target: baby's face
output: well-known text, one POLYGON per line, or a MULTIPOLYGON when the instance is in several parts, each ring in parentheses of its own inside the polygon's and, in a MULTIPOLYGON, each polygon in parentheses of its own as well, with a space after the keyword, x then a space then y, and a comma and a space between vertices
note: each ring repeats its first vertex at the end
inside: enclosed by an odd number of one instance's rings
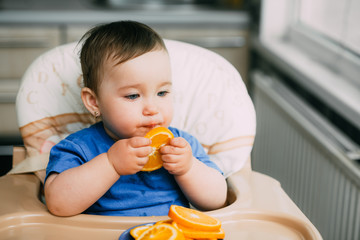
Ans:
POLYGON ((105 64, 103 78, 99 87, 97 102, 99 107, 106 132, 114 139, 119 139, 137 136, 143 136, 151 129, 158 126, 168 127, 173 117, 173 111, 171 73, 169 56, 167 52, 163 50, 158 50, 146 53, 138 57, 121 64, 114 66, 114 61, 109 61, 105 64))

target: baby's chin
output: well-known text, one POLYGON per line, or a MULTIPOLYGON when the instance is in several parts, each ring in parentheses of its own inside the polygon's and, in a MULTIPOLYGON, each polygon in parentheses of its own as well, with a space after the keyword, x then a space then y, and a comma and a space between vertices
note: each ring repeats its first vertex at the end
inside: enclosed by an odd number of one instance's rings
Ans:
POLYGON ((154 128, 159 127, 166 127, 161 124, 149 124, 147 125, 143 125, 139 127, 138 126, 137 133, 140 136, 145 136, 145 134, 154 128))
POLYGON ((148 131, 149 130, 143 129, 141 130, 139 130, 132 133, 124 134, 119 134, 115 135, 114 133, 113 138, 111 135, 110 137, 116 141, 118 140, 125 139, 129 139, 135 137, 144 137, 148 131))

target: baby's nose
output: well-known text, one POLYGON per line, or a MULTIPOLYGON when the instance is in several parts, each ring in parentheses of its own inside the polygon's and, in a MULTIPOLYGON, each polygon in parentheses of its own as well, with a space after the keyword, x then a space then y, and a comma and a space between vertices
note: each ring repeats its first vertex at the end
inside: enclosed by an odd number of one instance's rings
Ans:
POLYGON ((147 115, 154 115, 158 113, 158 108, 155 104, 149 103, 145 105, 143 110, 143 114, 146 116, 147 115))

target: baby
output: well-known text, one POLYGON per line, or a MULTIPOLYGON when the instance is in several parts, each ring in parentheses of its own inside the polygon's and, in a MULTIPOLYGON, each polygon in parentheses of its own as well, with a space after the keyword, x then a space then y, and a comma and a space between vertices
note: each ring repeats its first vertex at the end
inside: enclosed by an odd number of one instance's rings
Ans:
POLYGON ((99 120, 96 124, 72 134, 52 148, 45 181, 45 195, 47 207, 51 213, 61 216, 69 216, 81 213, 123 216, 144 216, 167 215, 170 205, 175 204, 188 207, 190 203, 200 210, 212 210, 224 206, 226 200, 227 188, 225 179, 218 167, 211 161, 196 138, 185 132, 169 126, 173 118, 172 85, 169 55, 162 39, 155 31, 143 24, 131 21, 121 21, 95 27, 85 34, 82 40, 83 44, 80 56, 84 82, 84 86, 81 91, 81 98, 86 108, 99 120), (148 160, 148 156, 152 151, 150 139, 144 137, 149 130, 157 126, 167 127, 174 135, 169 144, 160 148, 164 167, 151 172, 140 171, 148 160))

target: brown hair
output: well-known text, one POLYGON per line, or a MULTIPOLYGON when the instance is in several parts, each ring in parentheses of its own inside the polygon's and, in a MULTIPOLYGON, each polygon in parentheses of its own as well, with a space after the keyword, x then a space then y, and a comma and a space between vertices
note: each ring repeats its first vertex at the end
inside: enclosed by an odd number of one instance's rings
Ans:
POLYGON ((117 61, 116 64, 120 64, 148 52, 155 50, 162 49, 166 50, 166 47, 162 39, 155 31, 145 24, 133 21, 120 21, 94 27, 87 32, 81 39, 80 42, 84 41, 80 54, 80 58, 84 82, 84 86, 90 88, 96 95, 98 92, 98 86, 101 84, 100 80, 103 72, 104 64, 110 58, 117 61))

